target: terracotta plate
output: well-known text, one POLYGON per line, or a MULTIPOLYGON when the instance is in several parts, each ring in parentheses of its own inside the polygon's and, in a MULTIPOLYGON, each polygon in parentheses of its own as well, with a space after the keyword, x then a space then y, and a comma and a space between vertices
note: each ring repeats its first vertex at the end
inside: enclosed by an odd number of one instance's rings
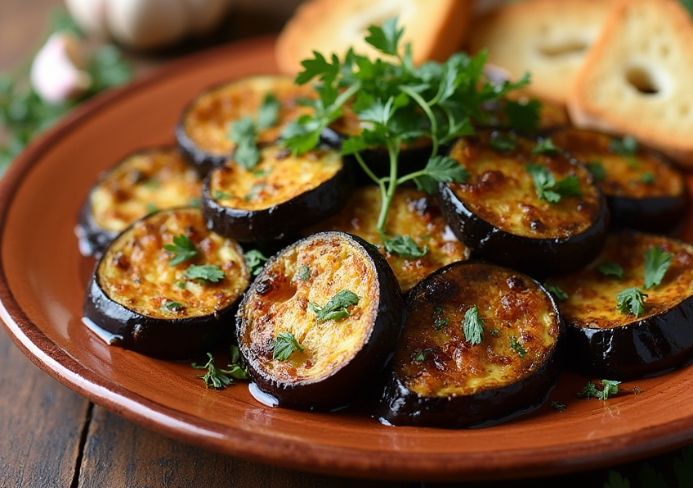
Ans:
MULTIPOLYGON (((173 128, 185 104, 203 87, 240 76, 274 71, 272 38, 223 47, 173 64, 148 78, 86 104, 29 148, 0 183, 0 282, 1 316, 14 341, 36 364, 64 384, 93 401, 141 425, 188 442, 244 458, 295 468, 343 475, 400 479, 489 479, 549 474, 609 465, 657 453, 693 441, 693 370, 687 368, 658 378, 622 385, 624 392, 607 402, 575 398, 587 379, 566 374, 551 398, 568 405, 563 413, 549 407, 501 426, 472 430, 451 431, 421 428, 385 427, 359 410, 332 414, 319 414, 269 408, 253 400, 244 383, 222 391, 206 390, 189 364, 155 360, 104 344, 80 322, 86 277, 93 263, 80 256, 73 230, 80 205, 100 172, 134 149, 173 142, 173 128), (635 385, 643 392, 636 396, 630 392, 635 385)), ((684 238, 693 239, 693 219, 689 219, 684 238)))

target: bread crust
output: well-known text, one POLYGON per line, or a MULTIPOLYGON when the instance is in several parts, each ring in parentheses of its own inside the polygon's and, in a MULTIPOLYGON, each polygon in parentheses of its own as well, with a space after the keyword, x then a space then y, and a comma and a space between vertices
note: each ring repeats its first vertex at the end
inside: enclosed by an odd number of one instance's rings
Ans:
POLYGON ((308 0, 300 6, 279 35, 275 51, 277 63, 281 72, 295 75, 301 69, 300 61, 313 57, 312 51, 317 51, 326 56, 336 53, 341 56, 353 45, 356 52, 374 56, 376 51, 362 40, 370 24, 382 25, 385 20, 397 16, 399 24, 405 27, 403 43, 412 42, 414 64, 420 64, 427 60, 443 61, 460 49, 465 39, 474 0, 308 0))
POLYGON ((592 128, 617 134, 628 134, 666 154, 683 167, 693 170, 693 92, 690 88, 693 62, 693 21, 687 11, 675 0, 620 0, 605 23, 603 33, 593 46, 582 67, 573 80, 568 99, 568 109, 572 122, 579 127, 592 128))
POLYGON ((569 81, 577 73, 588 49, 598 36, 603 24, 616 0, 527 0, 506 5, 493 11, 474 24, 470 37, 470 51, 475 52, 485 48, 489 54, 489 61, 508 70, 514 79, 519 79, 528 71, 532 77, 528 91, 539 98, 565 106, 569 81))

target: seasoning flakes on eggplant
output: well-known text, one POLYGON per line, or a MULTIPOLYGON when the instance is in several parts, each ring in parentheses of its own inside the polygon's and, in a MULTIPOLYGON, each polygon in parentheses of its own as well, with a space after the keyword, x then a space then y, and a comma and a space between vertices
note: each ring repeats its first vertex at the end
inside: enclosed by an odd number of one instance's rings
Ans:
POLYGON ((333 410, 350 404, 374 382, 391 357, 404 321, 404 304, 398 284, 385 259, 374 246, 358 237, 339 232, 324 232, 315 234, 288 247, 271 259, 252 284, 240 305, 237 317, 237 340, 255 385, 261 392, 274 398, 279 406, 300 409, 333 410))
POLYGON ((583 162, 594 174, 598 184, 605 195, 611 212, 611 224, 616 227, 659 233, 671 232, 680 225, 684 217, 688 198, 685 181, 682 173, 666 160, 664 156, 637 143, 635 139, 628 137, 621 139, 600 132, 573 128, 569 128, 552 133, 551 138, 556 145, 568 151, 583 162))
POLYGON ((91 190, 81 210, 78 224, 75 231, 78 238, 81 253, 86 256, 100 255, 109 243, 123 230, 135 221, 157 210, 190 205, 200 198, 201 182, 197 174, 185 161, 175 147, 157 147, 130 154, 108 171, 103 174, 91 190))
POLYGON ((665 237, 633 232, 622 232, 610 235, 601 254, 589 267, 572 274, 551 279, 550 283, 560 288, 565 295, 559 306, 567 325, 572 367, 592 376, 620 380, 630 380, 667 371, 689 362, 693 357, 693 329, 690 318, 693 314, 693 245, 665 237))
POLYGON ((280 240, 297 233, 303 228, 316 223, 338 211, 345 204, 352 186, 352 178, 339 153, 333 150, 326 151, 314 150, 296 157, 275 144, 262 149, 258 163, 253 168, 247 168, 235 162, 230 162, 212 171, 204 182, 201 202, 204 215, 209 227, 217 233, 245 242, 280 240))
POLYGON ((200 210, 195 208, 184 208, 157 212, 138 221, 124 231, 109 245, 97 265, 89 285, 84 307, 85 324, 114 334, 116 344, 150 356, 170 358, 188 358, 219 345, 233 336, 235 307, 249 283, 250 275, 242 250, 236 242, 213 233, 205 227, 200 210))
POLYGON ((407 296, 407 320, 395 354, 390 381, 385 389, 378 411, 380 419, 389 424, 455 428, 490 425, 536 409, 544 403, 557 380, 564 332, 562 322, 555 302, 542 286, 524 274, 495 265, 468 261, 453 264, 439 270, 415 286, 407 296))
POLYGON ((438 198, 449 225, 460 241, 470 248, 472 257, 480 258, 518 269, 538 277, 573 271, 589 263, 599 252, 606 236, 608 221, 608 210, 604 198, 593 177, 586 167, 565 153, 553 147, 544 139, 529 139, 509 132, 495 131, 481 131, 478 135, 459 139, 451 149, 450 157, 460 163, 470 175, 465 183, 440 183, 438 198))
POLYGON ((385 230, 388 235, 409 236, 417 250, 416 255, 403 255, 385 249, 377 227, 381 201, 380 191, 378 187, 370 186, 356 189, 348 202, 338 214, 309 229, 308 234, 318 230, 337 230, 360 236, 378 247, 392 268, 403 292, 407 292, 417 283, 434 271, 450 263, 467 259, 469 251, 454 235, 448 227, 434 198, 423 192, 404 187, 398 187, 389 209, 385 230))
MULTIPOLYGON (((176 138, 182 150, 202 175, 206 175, 213 167, 223 165, 239 147, 239 139, 233 134, 240 132, 238 126, 234 132, 234 124, 241 122, 246 127, 245 135, 252 131, 252 140, 249 144, 264 144, 276 141, 287 124, 301 116, 312 113, 312 109, 301 104, 301 100, 316 97, 310 86, 297 86, 291 77, 278 75, 259 75, 240 79, 211 88, 202 92, 188 105, 176 130, 176 138)), ((249 143, 245 137, 242 145, 249 143)))

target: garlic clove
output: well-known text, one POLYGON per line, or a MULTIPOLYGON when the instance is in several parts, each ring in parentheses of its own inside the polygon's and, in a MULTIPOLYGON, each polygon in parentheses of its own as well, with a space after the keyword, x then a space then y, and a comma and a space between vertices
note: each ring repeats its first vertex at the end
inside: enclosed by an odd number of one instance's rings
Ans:
POLYGON ((114 39, 122 44, 132 48, 145 50, 159 48, 181 39, 186 36, 189 21, 185 7, 181 2, 166 0, 119 0, 115 2, 107 2, 107 16, 109 29, 114 39))
POLYGON ((57 33, 52 35, 37 53, 33 60, 30 72, 30 82, 37 93, 43 100, 54 104, 75 98, 85 92, 91 84, 91 78, 87 72, 82 69, 85 65, 83 49, 79 42, 73 35, 65 33, 57 33))

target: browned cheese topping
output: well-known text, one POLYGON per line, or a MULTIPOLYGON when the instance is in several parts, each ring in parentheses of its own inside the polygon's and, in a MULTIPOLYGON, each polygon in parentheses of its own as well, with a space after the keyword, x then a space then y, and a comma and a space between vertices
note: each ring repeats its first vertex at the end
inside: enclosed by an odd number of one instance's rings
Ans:
POLYGON ((582 233, 592 226, 598 217, 602 198, 587 169, 560 154, 531 154, 536 145, 534 141, 518 137, 515 150, 506 151, 494 150, 489 133, 481 133, 478 138, 459 139, 452 148, 450 156, 462 164, 471 176, 465 184, 452 183, 451 187, 457 196, 472 212, 495 227, 511 234, 539 239, 568 237, 582 233), (546 167, 557 181, 572 175, 578 177, 581 197, 565 196, 555 203, 540 199, 532 177, 526 167, 531 164, 540 164, 546 167))
POLYGON ((664 237, 638 233, 626 233, 610 235, 598 259, 587 268, 576 273, 558 278, 552 278, 550 283, 558 285, 568 296, 567 300, 559 303, 559 307, 567 323, 578 327, 607 329, 621 326, 662 313, 674 307, 693 294, 693 247, 689 244, 664 237), (663 251, 673 254, 673 259, 660 285, 652 289, 644 289, 644 264, 646 251, 654 247, 660 247, 663 251), (632 313, 622 313, 617 310, 617 294, 624 290, 633 287, 640 288, 647 296, 644 300, 644 314, 637 319, 632 313), (605 275, 596 268, 605 263, 617 263, 624 271, 623 279, 605 275))
POLYGON ((266 267, 247 297, 244 308, 238 313, 246 323, 240 345, 252 351, 247 355, 254 368, 283 382, 309 381, 327 377, 352 359, 369 338, 377 312, 379 293, 375 265, 362 250, 342 237, 325 238, 323 234, 318 234, 288 249, 266 267), (309 302, 322 307, 342 290, 347 290, 359 296, 358 304, 347 307, 350 316, 318 322, 315 314, 309 307, 309 302), (292 334, 303 348, 303 352, 296 351, 285 361, 272 358, 274 339, 287 332, 292 334))
POLYGON ((155 210, 190 205, 194 198, 199 198, 201 183, 196 173, 182 158, 176 148, 161 148, 136 153, 117 165, 102 178, 90 194, 91 211, 95 221, 101 228, 112 231, 121 231, 136 220, 145 216, 155 210))
POLYGON ((160 212, 136 223, 114 241, 101 260, 98 269, 99 283, 109 298, 138 313, 150 317, 167 319, 204 316, 223 309, 232 303, 243 293, 249 282, 249 274, 242 251, 235 242, 206 230, 200 210, 191 208, 160 212), (173 266, 168 263, 174 255, 163 247, 174 242, 174 238, 182 234, 188 236, 198 253, 193 259, 173 266), (184 273, 192 265, 216 265, 226 276, 217 283, 187 278, 184 273))
POLYGON ((316 188, 336 175, 343 166, 342 159, 338 151, 311 151, 295 157, 288 151, 273 145, 261 150, 260 162, 251 170, 231 162, 210 172, 210 195, 221 204, 227 207, 248 210, 256 210, 265 209, 288 201, 297 196, 316 188))
POLYGON ((209 153, 220 155, 229 154, 235 149, 235 145, 229 137, 230 124, 246 116, 255 118, 267 94, 273 94, 281 104, 277 125, 258 131, 258 143, 274 142, 286 125, 302 115, 310 114, 312 109, 299 104, 300 100, 316 96, 309 85, 300 86, 295 85, 292 78, 279 76, 256 76, 220 86, 204 93, 194 100, 186 112, 184 122, 185 132, 197 147, 209 153))
POLYGON ((436 276, 427 285, 415 288, 407 299, 407 321, 395 357, 395 371, 406 387, 420 396, 437 397, 474 394, 503 387, 525 378, 541 367, 554 348, 560 332, 559 319, 548 296, 534 281, 514 271, 496 266, 476 263, 455 266, 436 276), (481 342, 473 345, 466 340, 463 328, 465 313, 473 307, 477 308, 484 325, 481 342))
POLYGON ((409 235, 420 249, 428 248, 428 253, 422 257, 409 259, 385 251, 380 235, 377 230, 377 223, 381 200, 379 187, 364 187, 355 191, 345 208, 337 215, 309 230, 307 234, 322 230, 337 230, 357 235, 378 246, 392 268, 404 293, 434 271, 450 263, 467 259, 470 251, 452 234, 446 223, 435 200, 427 194, 410 188, 398 187, 390 207, 384 231, 390 235, 409 235))
POLYGON ((576 129, 567 129, 557 132, 551 136, 555 145, 565 149, 586 164, 601 164, 604 169, 604 178, 597 181, 605 195, 640 199, 656 197, 678 197, 686 190, 682 174, 651 151, 640 148, 632 155, 623 155, 609 148, 613 140, 611 136, 595 132, 576 129))

